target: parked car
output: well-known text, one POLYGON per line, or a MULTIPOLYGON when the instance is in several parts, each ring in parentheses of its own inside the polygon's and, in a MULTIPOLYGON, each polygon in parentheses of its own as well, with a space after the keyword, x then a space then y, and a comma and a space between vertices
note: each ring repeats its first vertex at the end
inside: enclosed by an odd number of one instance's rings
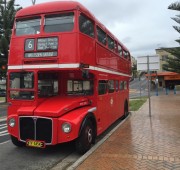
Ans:
POLYGON ((4 89, 0 89, 0 97, 5 97, 6 95, 6 90, 4 89))

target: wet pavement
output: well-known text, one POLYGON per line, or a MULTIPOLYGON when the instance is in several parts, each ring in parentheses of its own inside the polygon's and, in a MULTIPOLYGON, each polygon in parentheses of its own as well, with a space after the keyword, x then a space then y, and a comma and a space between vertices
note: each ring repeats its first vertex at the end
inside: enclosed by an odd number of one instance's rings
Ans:
POLYGON ((149 117, 149 102, 147 101, 138 112, 133 112, 131 116, 97 149, 81 164, 75 170, 102 170, 106 169, 117 170, 180 170, 180 94, 173 95, 169 95, 155 96, 151 97, 151 104, 152 110, 151 117, 149 117))

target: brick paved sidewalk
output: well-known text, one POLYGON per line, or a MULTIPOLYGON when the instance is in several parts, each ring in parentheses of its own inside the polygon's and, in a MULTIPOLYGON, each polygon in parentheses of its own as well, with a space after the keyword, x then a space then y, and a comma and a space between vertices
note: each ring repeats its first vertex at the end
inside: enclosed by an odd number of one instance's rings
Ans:
POLYGON ((152 111, 152 117, 149 119, 148 102, 145 103, 141 109, 137 112, 132 114, 130 118, 112 134, 113 135, 93 153, 76 169, 79 170, 180 170, 180 95, 157 96, 151 97, 152 111))

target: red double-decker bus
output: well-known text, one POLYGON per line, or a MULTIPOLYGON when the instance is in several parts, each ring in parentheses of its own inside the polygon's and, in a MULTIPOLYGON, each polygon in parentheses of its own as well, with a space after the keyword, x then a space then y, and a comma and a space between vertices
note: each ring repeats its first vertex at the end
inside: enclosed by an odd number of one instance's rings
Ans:
POLYGON ((84 154, 95 142, 96 137, 106 130, 112 123, 122 116, 126 116, 128 112, 129 90, 129 84, 131 65, 130 54, 127 48, 109 31, 83 6, 77 2, 67 1, 58 1, 40 4, 25 8, 17 12, 14 25, 10 46, 10 51, 8 65, 8 101, 10 105, 8 108, 8 130, 11 136, 12 143, 17 146, 44 147, 48 145, 54 145, 75 140, 77 151, 84 154))

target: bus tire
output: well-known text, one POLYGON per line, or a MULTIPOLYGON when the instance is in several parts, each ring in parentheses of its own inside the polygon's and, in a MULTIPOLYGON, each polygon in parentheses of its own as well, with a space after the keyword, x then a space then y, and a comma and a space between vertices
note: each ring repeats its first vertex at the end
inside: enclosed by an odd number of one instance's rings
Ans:
POLYGON ((80 135, 76 141, 76 149, 79 154, 83 154, 89 150, 90 149, 93 142, 94 135, 94 131, 92 123, 90 120, 87 120, 85 123, 83 128, 80 134, 80 135))
POLYGON ((127 100, 124 105, 124 113, 123 118, 125 119, 128 115, 128 105, 127 100))
POLYGON ((14 145, 18 147, 22 147, 25 146, 25 143, 24 143, 20 141, 17 141, 19 140, 15 137, 11 135, 11 140, 14 145))

